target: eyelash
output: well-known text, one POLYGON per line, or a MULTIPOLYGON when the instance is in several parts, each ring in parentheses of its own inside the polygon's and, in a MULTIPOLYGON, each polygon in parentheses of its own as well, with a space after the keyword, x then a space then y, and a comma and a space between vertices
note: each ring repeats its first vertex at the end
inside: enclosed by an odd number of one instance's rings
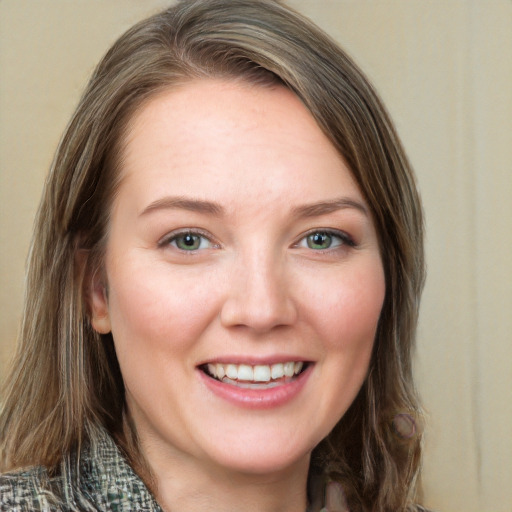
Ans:
MULTIPOLYGON (((315 229, 305 233, 293 247, 301 247, 304 242, 304 248, 308 248, 317 252, 323 252, 340 248, 345 246, 352 247, 356 247, 356 244, 350 235, 345 232, 331 229, 315 229), (308 237, 319 234, 327 236, 339 240, 339 243, 332 247, 320 248, 316 249, 308 245, 308 237)), ((205 248, 198 247, 194 249, 185 249, 178 247, 176 240, 187 235, 205 240, 211 245, 207 248, 217 248, 220 246, 213 242, 210 235, 200 230, 195 230, 188 229, 171 233, 158 242, 158 247, 165 247, 170 245, 181 252, 192 254, 205 248)), ((200 240, 200 244, 204 243, 200 240)))
POLYGON ((214 247, 215 248, 219 246, 213 242, 210 235, 200 230, 185 229, 185 230, 170 233, 158 242, 158 247, 165 247, 171 245, 176 249, 183 253, 194 253, 202 249, 199 247, 196 249, 189 249, 189 250, 178 247, 176 240, 181 237, 189 235, 193 237, 198 237, 202 239, 207 241, 210 245, 208 248, 214 247))
POLYGON ((300 247, 303 242, 309 249, 321 252, 325 251, 334 250, 344 246, 352 247, 356 247, 356 244, 352 237, 345 232, 337 230, 329 229, 313 229, 301 237, 299 241, 294 247, 300 247), (307 241, 309 237, 317 234, 322 235, 326 235, 333 238, 336 238, 341 242, 333 247, 329 247, 324 249, 314 249, 311 247, 307 246, 307 241))

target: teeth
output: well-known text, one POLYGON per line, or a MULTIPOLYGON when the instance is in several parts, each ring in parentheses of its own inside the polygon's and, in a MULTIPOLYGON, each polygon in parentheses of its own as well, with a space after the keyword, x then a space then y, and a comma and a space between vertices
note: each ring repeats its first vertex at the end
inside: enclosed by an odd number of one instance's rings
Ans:
POLYGON ((225 369, 223 365, 219 364, 218 364, 215 366, 216 372, 211 372, 211 373, 213 376, 217 376, 217 378, 222 379, 225 375, 225 369))
POLYGON ((252 381, 253 379, 254 372, 252 366, 242 364, 238 366, 238 380, 248 381, 252 381))
POLYGON ((259 382, 269 382, 271 379, 271 370, 269 366, 265 365, 259 365, 254 367, 254 381, 259 382))
POLYGON ((290 377, 292 377, 294 374, 295 363, 293 362, 288 362, 284 364, 284 372, 285 376, 290 377))
POLYGON ((231 379, 238 379, 238 369, 236 365, 232 364, 228 364, 225 371, 226 376, 231 379))
POLYGON ((274 379, 278 379, 283 377, 284 375, 284 369, 283 364, 276 364, 271 366, 271 378, 274 379))
POLYGON ((284 363, 279 363, 271 365, 257 365, 253 366, 245 364, 236 365, 234 364, 207 364, 208 373, 219 380, 226 378, 232 381, 257 382, 269 383, 272 380, 282 379, 284 377, 290 378, 300 373, 304 364, 301 360, 297 362, 291 361, 284 363))

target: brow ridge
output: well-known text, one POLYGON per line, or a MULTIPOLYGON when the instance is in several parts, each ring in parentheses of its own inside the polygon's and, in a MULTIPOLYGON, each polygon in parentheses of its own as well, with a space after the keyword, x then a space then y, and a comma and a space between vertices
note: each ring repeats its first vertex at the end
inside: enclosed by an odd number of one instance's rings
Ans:
POLYGON ((292 214, 302 217, 314 217, 328 214, 339 210, 348 209, 356 209, 368 217, 368 208, 361 202, 353 199, 342 197, 344 198, 337 198, 332 200, 298 206, 292 210, 292 214))
POLYGON ((142 216, 151 212, 160 210, 171 209, 182 209, 195 212, 211 214, 217 216, 221 216, 224 212, 223 207, 217 203, 205 200, 190 198, 179 196, 166 196, 155 201, 148 205, 140 214, 142 216))
MULTIPOLYGON (((154 211, 165 209, 182 209, 195 212, 211 214, 217 216, 222 216, 224 213, 224 209, 220 204, 210 201, 179 196, 166 196, 155 201, 150 204, 142 211, 141 216, 154 211)), ((332 200, 297 206, 292 209, 292 215, 300 217, 314 217, 328 214, 339 210, 348 209, 355 209, 367 216, 368 214, 367 207, 361 202, 348 198, 338 198, 332 200)))

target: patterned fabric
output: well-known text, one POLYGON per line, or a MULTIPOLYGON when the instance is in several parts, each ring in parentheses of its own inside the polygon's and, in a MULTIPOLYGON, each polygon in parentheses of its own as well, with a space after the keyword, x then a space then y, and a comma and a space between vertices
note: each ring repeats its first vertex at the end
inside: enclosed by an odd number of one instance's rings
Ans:
POLYGON ((44 468, 34 468, 26 471, 0 476, 0 511, 5 512, 119 512, 163 512, 145 485, 126 462, 112 439, 105 433, 98 441, 83 452, 77 469, 77 458, 69 457, 63 464, 60 477, 50 478, 44 468))

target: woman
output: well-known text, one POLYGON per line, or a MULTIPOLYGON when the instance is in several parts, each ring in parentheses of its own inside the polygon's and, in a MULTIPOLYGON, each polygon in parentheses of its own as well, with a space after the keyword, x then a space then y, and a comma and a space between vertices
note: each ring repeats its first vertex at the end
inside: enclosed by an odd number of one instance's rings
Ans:
POLYGON ((114 44, 97 68, 60 144, 43 196, 30 255, 25 308, 17 358, 6 386, 0 425, 3 476, 0 480, 2 510, 301 510, 401 511, 421 509, 413 504, 420 461, 420 415, 411 375, 411 354, 423 276, 422 213, 413 175, 388 115, 365 77, 345 54, 313 24, 279 3, 269 0, 187 0, 133 27, 114 44))

